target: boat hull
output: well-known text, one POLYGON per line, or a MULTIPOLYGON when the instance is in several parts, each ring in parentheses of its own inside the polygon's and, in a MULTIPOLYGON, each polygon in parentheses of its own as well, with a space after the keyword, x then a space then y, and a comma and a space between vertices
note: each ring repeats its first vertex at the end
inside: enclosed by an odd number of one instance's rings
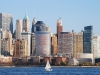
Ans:
POLYGON ((47 71, 52 71, 52 69, 44 69, 47 71))

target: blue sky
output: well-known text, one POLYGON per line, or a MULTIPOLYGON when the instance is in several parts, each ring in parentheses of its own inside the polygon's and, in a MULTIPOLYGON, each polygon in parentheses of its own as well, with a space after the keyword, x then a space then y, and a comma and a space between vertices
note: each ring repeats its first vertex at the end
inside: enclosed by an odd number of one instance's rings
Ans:
POLYGON ((75 32, 79 32, 84 29, 84 26, 93 25, 94 33, 96 35, 100 35, 100 30, 99 32, 100 28, 100 0, 0 0, 0 12, 11 14, 13 15, 14 21, 14 29, 15 31, 16 19, 23 19, 25 14, 25 11, 27 11, 28 17, 29 15, 31 25, 32 25, 32 21, 34 16, 36 17, 37 21, 43 21, 46 25, 50 27, 52 33, 56 33, 56 26, 57 18, 58 20, 60 16, 61 17, 64 30, 65 31, 72 31, 72 28, 75 32), (35 16, 34 14, 35 12, 35 16))

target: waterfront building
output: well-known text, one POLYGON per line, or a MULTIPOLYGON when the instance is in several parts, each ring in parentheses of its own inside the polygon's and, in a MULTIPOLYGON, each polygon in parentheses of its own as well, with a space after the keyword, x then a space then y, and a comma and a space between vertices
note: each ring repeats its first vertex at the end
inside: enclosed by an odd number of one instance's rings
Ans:
POLYGON ((23 24, 22 28, 23 26, 22 31, 24 30, 26 32, 30 32, 30 21, 28 16, 26 12, 25 14, 25 17, 23 19, 23 24))
POLYGON ((32 27, 31 32, 34 33, 35 32, 35 28, 34 27, 36 23, 37 22, 35 16, 32 22, 32 27))
POLYGON ((100 58, 100 36, 93 36, 93 50, 94 58, 100 58))
POLYGON ((35 38, 35 34, 33 33, 31 33, 31 54, 34 55, 36 54, 36 45, 35 38))
POLYGON ((74 45, 73 43, 74 49, 74 58, 76 58, 78 52, 79 53, 83 53, 83 32, 75 33, 74 31, 74 39, 73 37, 74 45))
POLYGON ((18 20, 20 19, 16 20, 16 40, 19 39, 21 39, 22 25, 22 20, 18 20))
POLYGON ((54 55, 58 53, 58 49, 56 48, 58 48, 57 43, 57 36, 53 34, 51 38, 51 54, 54 55))
POLYGON ((10 65, 11 64, 13 60, 12 61, 12 57, 8 56, 9 57, 1 56, 0 57, 0 65, 10 65))
POLYGON ((51 39, 50 32, 46 31, 37 31, 35 32, 36 46, 36 55, 44 56, 48 56, 51 55, 51 39))
POLYGON ((93 26, 88 26, 84 27, 83 42, 83 46, 84 48, 83 53, 92 53, 92 49, 93 41, 93 26))
POLYGON ((68 60, 66 57, 62 57, 56 56, 58 57, 44 57, 43 60, 44 64, 45 62, 46 64, 48 59, 50 63, 55 65, 56 64, 61 64, 62 62, 66 62, 67 64, 68 60))
POLYGON ((73 56, 73 32, 61 32, 58 37, 58 53, 61 54, 65 54, 68 58, 72 58, 73 56))
POLYGON ((31 52, 30 48, 31 50, 31 34, 32 33, 23 31, 21 34, 22 39, 23 39, 27 42, 28 46, 28 56, 30 56, 31 52))
POLYGON ((12 35, 13 33, 13 16, 11 14, 1 13, 0 14, 0 28, 2 28, 2 31, 11 31, 12 35))
POLYGON ((90 62, 94 63, 93 53, 77 53, 77 60, 82 63, 83 62, 90 62))
POLYGON ((16 42, 15 40, 14 47, 14 57, 20 57, 18 58, 22 57, 25 57, 29 55, 28 52, 28 45, 26 41, 24 40, 17 40, 16 42))

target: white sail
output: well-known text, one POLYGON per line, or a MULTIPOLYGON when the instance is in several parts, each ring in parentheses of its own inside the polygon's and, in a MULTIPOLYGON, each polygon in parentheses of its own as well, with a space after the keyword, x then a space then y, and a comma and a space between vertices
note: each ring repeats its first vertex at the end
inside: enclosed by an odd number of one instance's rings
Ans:
POLYGON ((48 59, 45 69, 47 69, 51 68, 49 61, 48 59))
POLYGON ((49 61, 48 59, 46 65, 45 70, 48 71, 52 71, 49 61))

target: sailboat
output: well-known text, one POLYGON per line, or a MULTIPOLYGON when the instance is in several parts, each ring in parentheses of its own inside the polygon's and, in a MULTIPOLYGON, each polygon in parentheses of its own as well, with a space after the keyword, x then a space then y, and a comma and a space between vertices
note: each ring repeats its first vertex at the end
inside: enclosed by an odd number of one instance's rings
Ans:
POLYGON ((45 70, 48 71, 52 71, 49 61, 48 59, 46 65, 45 70))

